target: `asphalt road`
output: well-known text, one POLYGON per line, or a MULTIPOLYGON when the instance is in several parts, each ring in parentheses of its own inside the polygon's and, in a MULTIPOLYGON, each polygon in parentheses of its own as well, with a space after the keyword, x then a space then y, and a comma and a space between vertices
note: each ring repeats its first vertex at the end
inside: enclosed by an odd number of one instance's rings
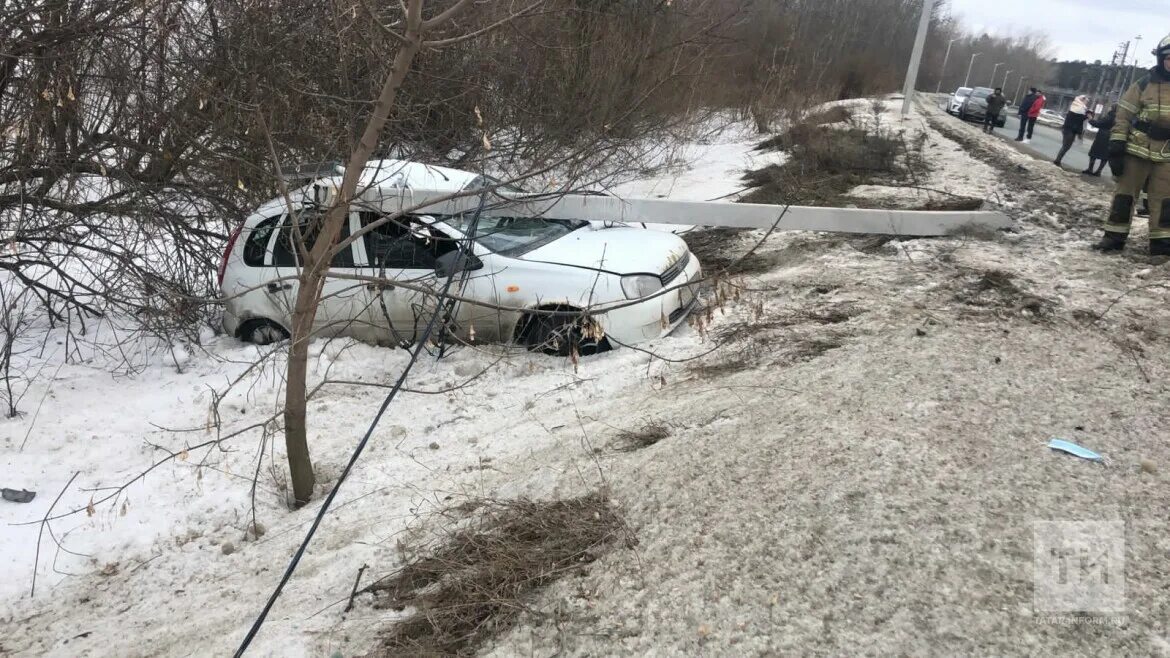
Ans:
MULTIPOLYGON (((1014 141, 1018 133, 1019 127, 1018 117, 1013 113, 1008 115, 1005 127, 995 129, 996 136, 1009 142, 1020 150, 1048 163, 1055 168, 1053 162, 1062 145, 1062 135, 1059 129, 1037 124, 1031 142, 1026 145, 1014 141)), ((1089 166, 1089 151, 1095 134, 1086 133, 1083 141, 1077 141, 1063 159, 1063 168, 1078 174, 1089 166)), ((1086 181, 1100 182, 1111 186, 1112 179, 1107 166, 1100 178, 1085 177, 1086 181)))

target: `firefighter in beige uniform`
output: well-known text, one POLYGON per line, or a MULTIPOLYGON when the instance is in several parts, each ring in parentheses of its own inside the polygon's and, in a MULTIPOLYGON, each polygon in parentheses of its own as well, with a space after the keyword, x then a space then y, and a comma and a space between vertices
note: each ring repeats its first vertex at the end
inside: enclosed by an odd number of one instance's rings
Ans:
POLYGON ((1128 236, 1136 200, 1148 181, 1150 256, 1170 256, 1170 36, 1166 36, 1154 51, 1158 63, 1148 74, 1129 88, 1118 103, 1117 119, 1109 143, 1109 164, 1117 184, 1110 213, 1104 227, 1104 236, 1094 249, 1107 252, 1123 250, 1128 236))

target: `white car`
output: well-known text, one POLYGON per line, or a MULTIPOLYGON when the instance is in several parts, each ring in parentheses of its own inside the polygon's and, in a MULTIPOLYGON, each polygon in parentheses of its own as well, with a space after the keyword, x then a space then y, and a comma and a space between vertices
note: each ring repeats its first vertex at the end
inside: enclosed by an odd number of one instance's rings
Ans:
MULTIPOLYGON (((700 278, 700 264, 680 237, 668 233, 626 226, 533 217, 481 216, 468 262, 456 264, 459 242, 469 228, 471 212, 449 216, 423 213, 405 216, 366 233, 335 255, 316 318, 315 331, 323 335, 347 335, 378 344, 406 345, 418 338, 435 310, 435 295, 426 293, 441 287, 453 269, 458 272, 451 293, 467 300, 454 305, 451 332, 462 341, 515 343, 565 356, 575 343, 581 353, 645 341, 671 333, 695 305, 694 283, 700 278), (367 280, 372 277, 403 283, 383 285, 367 280)), ((293 223, 284 198, 271 200, 246 219, 229 240, 219 272, 220 289, 225 300, 224 328, 230 335, 264 345, 287 337, 297 288, 298 253, 293 246, 293 223)), ((474 188, 485 181, 474 173, 408 163, 378 162, 367 167, 362 186, 377 189, 387 208, 422 193, 409 185, 414 181, 435 190, 437 176, 447 191, 474 188), (371 170, 382 174, 377 185, 369 185, 371 170)), ((341 240, 386 217, 386 212, 359 209, 350 214, 341 240)), ((318 208, 303 189, 293 196, 292 216, 305 228, 318 208)))
POLYGON ((950 98, 947 108, 948 114, 957 115, 961 112, 963 105, 975 89, 968 87, 959 87, 950 98))
POLYGON ((1053 110, 1047 109, 1042 109, 1037 119, 1037 123, 1051 127, 1060 128, 1064 126, 1064 116, 1053 110))

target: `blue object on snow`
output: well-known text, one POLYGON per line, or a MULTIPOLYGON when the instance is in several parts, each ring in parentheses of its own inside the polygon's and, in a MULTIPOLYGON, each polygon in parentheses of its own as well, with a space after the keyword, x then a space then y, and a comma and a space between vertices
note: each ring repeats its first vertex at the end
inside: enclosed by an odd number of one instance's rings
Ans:
POLYGON ((1067 453, 1075 456, 1084 459, 1101 463, 1105 462, 1104 458, 1100 455, 1092 451, 1070 442, 1062 439, 1052 439, 1048 445, 1049 448, 1067 453))

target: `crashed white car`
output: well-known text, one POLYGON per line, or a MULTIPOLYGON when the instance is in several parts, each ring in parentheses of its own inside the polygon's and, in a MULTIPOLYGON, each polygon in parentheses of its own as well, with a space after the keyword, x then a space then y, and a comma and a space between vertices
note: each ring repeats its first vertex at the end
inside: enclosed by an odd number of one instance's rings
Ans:
MULTIPOLYGON (((315 332, 322 335, 346 335, 374 343, 404 345, 417 340, 435 311, 437 291, 455 271, 451 294, 464 300, 455 304, 447 327, 461 341, 513 343, 558 354, 598 350, 646 341, 671 333, 695 305, 695 283, 700 277, 700 264, 682 239, 673 234, 622 225, 535 217, 480 216, 469 259, 458 263, 459 241, 465 241, 473 212, 445 215, 418 211, 370 230, 334 255, 316 318, 315 332)), ((287 337, 297 288, 298 251, 294 246, 293 221, 308 230, 320 207, 303 194, 294 194, 292 213, 284 198, 271 200, 246 219, 229 240, 218 275, 225 303, 224 328, 230 335, 264 345, 287 337)), ((473 173, 412 163, 381 161, 369 164, 361 189, 381 200, 380 210, 358 204, 342 231, 342 241, 387 216, 387 208, 409 202, 423 190, 451 191, 476 189, 496 182, 473 173)))

